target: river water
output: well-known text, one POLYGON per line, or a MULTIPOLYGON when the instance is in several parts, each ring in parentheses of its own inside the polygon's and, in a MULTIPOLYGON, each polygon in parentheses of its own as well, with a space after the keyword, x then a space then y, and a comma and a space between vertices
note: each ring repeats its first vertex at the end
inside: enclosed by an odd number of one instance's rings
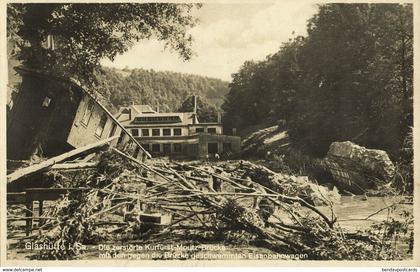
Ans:
MULTIPOLYGON (((402 214, 404 210, 412 214, 413 205, 409 204, 398 204, 393 208, 389 209, 385 208, 393 204, 402 202, 406 203, 409 201, 405 201, 405 197, 400 196, 390 197, 378 197, 342 196, 339 204, 335 204, 333 208, 334 212, 338 219, 339 224, 342 228, 351 231, 362 230, 371 226, 372 224, 381 222, 385 220, 389 217, 398 220, 404 220, 402 214)), ((330 214, 329 207, 322 206, 318 208, 327 214, 330 214)))
MULTIPOLYGON (((338 222, 342 229, 351 232, 362 231, 368 229, 373 224, 382 222, 388 219, 398 220, 403 223, 406 219, 403 215, 404 211, 412 215, 413 215, 413 205, 409 203, 405 197, 398 196, 396 197, 368 197, 368 198, 357 196, 352 197, 348 196, 342 196, 340 204, 335 204, 333 208, 334 212, 338 219, 338 222), (401 202, 405 204, 398 204, 391 208, 385 208, 397 203, 401 203, 401 202)), ((408 253, 409 247, 409 235, 401 235, 392 241, 394 246, 402 257, 408 259, 412 258, 412 255, 408 253)), ((329 207, 317 207, 326 214, 331 214, 329 207)))

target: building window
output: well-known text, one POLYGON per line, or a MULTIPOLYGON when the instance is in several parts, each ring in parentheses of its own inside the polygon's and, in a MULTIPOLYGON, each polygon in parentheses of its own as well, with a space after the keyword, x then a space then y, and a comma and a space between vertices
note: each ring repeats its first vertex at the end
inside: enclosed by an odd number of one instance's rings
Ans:
POLYGON ((137 137, 139 136, 139 130, 137 129, 131 129, 132 136, 137 137))
POLYGON ((152 152, 157 153, 161 152, 160 151, 160 144, 152 144, 152 152))
POLYGON ((195 132, 196 130, 196 133, 203 133, 204 132, 204 128, 196 128, 195 132))
POLYGON ((8 103, 7 106, 8 106, 8 110, 11 110, 13 108, 14 102, 17 96, 17 92, 13 91, 12 90, 11 98, 8 103))
POLYGON ((149 144, 142 144, 142 146, 144 149, 145 150, 149 152, 150 151, 150 147, 149 144))
POLYGON ((160 136, 160 129, 152 129, 152 136, 160 136))
POLYGON ((94 105, 93 101, 91 100, 89 100, 85 109, 82 119, 82 123, 86 125, 88 125, 89 122, 93 111, 94 105))
POLYGON ((149 129, 142 129, 142 136, 143 136, 147 137, 150 136, 149 131, 149 129))
POLYGON ((209 133, 215 134, 216 132, 216 128, 208 128, 207 131, 209 133))
POLYGON ((176 128, 174 129, 173 130, 173 135, 178 136, 182 135, 181 134, 181 128, 176 128))
POLYGON ((208 143, 208 154, 217 154, 218 152, 218 143, 208 143))
POLYGON ((50 104, 51 102, 51 98, 47 96, 46 96, 43 101, 42 106, 43 107, 47 108, 50 104))
POLYGON ((171 145, 169 144, 163 144, 163 151, 166 155, 167 154, 171 153, 171 145))
POLYGON ((54 35, 49 34, 48 36, 47 34, 46 45, 46 49, 55 50, 55 39, 54 35))
POLYGON ((125 145, 124 150, 126 150, 131 149, 131 148, 133 144, 133 143, 132 139, 129 139, 128 143, 125 145))
POLYGON ((55 50, 56 48, 56 40, 54 35, 49 34, 45 36, 41 44, 44 49, 55 50))
POLYGON ((179 143, 174 143, 173 145, 173 149, 175 153, 178 153, 182 151, 182 145, 179 143))
POLYGON ((154 117, 148 116, 146 117, 135 117, 133 121, 134 124, 153 123, 176 123, 181 122, 181 120, 179 116, 158 117, 154 117))
POLYGON ((110 137, 114 136, 114 135, 116 131, 117 126, 116 123, 115 124, 113 121, 112 126, 109 136, 110 137))
POLYGON ((117 145, 118 144, 119 145, 124 141, 125 135, 124 131, 121 131, 118 141, 117 145))
POLYGON ((138 146, 137 145, 133 154, 133 157, 136 158, 137 158, 138 155, 140 151, 140 147, 138 146))
POLYGON ((103 113, 100 120, 99 124, 95 132, 96 135, 100 137, 101 137, 106 123, 108 118, 106 113, 103 113))
POLYGON ((163 136, 170 136, 171 134, 171 130, 169 129, 163 129, 163 136))

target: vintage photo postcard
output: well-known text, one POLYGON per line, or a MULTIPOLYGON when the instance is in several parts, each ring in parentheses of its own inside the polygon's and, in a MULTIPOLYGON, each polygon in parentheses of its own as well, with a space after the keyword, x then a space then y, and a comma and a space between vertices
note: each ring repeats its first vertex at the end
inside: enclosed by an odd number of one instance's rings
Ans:
POLYGON ((415 178, 415 87, 419 85, 415 63, 418 58, 418 21, 419 2, 266 1, 150 2, 43 2, 9 1, 2 4, 3 27, 2 70, 2 127, 1 266, 148 265, 275 265, 340 265, 419 266, 418 235, 418 182, 415 178))

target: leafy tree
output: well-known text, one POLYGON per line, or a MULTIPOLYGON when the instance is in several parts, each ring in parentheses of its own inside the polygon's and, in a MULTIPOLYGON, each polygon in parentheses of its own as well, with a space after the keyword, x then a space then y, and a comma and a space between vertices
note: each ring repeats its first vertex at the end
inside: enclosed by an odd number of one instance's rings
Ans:
MULTIPOLYGON (((197 110, 197 114, 199 122, 217 122, 218 117, 218 113, 217 109, 213 106, 210 105, 204 98, 198 97, 197 98, 196 104, 197 110)), ((193 97, 190 97, 182 103, 181 107, 177 110, 180 112, 191 112, 194 110, 193 101, 193 97)))
POLYGON ((100 60, 106 58, 113 60, 115 56, 128 50, 133 42, 154 37, 164 42, 166 47, 178 52, 183 59, 187 60, 193 55, 190 47, 192 40, 191 35, 187 33, 187 29, 193 27, 196 21, 191 14, 192 9, 201 5, 189 4, 149 3, 145 4, 135 3, 122 3, 90 4, 76 3, 72 4, 46 3, 27 3, 23 4, 7 4, 8 37, 16 47, 18 58, 27 66, 46 70, 53 73, 73 77, 91 86, 95 85, 94 71, 98 69, 100 60), (44 45, 53 37, 55 45, 54 51, 44 45))
POLYGON ((258 62, 245 62, 238 73, 233 74, 233 82, 229 85, 230 91, 225 102, 222 106, 226 113, 224 117, 227 124, 241 129, 251 125, 266 123, 270 124, 276 122, 280 119, 288 119, 293 109, 297 88, 300 86, 301 71, 297 59, 297 54, 304 39, 300 36, 282 45, 281 49, 273 55, 269 55, 265 60, 258 62))
POLYGON ((234 76, 223 108, 226 113, 225 118, 230 125, 241 129, 260 123, 275 124, 279 119, 286 120, 290 138, 294 144, 308 153, 321 156, 326 153, 332 141, 350 140, 367 147, 385 149, 393 155, 397 154, 412 126, 413 65, 413 27, 412 4, 325 4, 319 6, 319 12, 308 21, 308 37, 297 37, 284 44, 277 53, 259 62, 246 62, 234 76))
POLYGON ((222 107, 225 112, 225 116, 224 120, 227 126, 239 128, 243 128, 258 121, 255 115, 256 105, 257 107, 256 98, 258 94, 258 89, 252 89, 256 85, 253 79, 254 74, 258 71, 258 63, 250 61, 246 61, 238 72, 232 75, 233 79, 229 86, 230 90, 222 107))
POLYGON ((117 109, 122 106, 127 106, 133 104, 147 104, 155 108, 159 107, 160 112, 176 111, 181 107, 182 103, 194 94, 198 96, 199 115, 200 119, 207 120, 213 120, 217 119, 217 111, 220 111, 220 106, 223 102, 223 98, 228 90, 228 83, 218 79, 173 72, 159 72, 144 69, 124 70, 112 69, 104 67, 101 72, 96 74, 96 79, 99 83, 98 88, 110 101, 113 107, 117 109))
POLYGON ((399 35, 412 36, 412 17, 408 13, 413 7, 409 5, 387 4, 333 4, 321 6, 318 14, 309 21, 308 35, 299 53, 299 62, 304 72, 305 88, 300 89, 297 109, 291 119, 290 134, 293 139, 308 147, 309 150, 318 154, 324 154, 333 140, 351 140, 366 146, 383 149, 394 152, 400 148, 411 123, 405 116, 410 116, 412 110, 405 106, 410 103, 411 92, 406 89, 401 81, 412 88, 412 73, 407 67, 412 67, 412 41, 407 38, 403 44, 399 35), (401 56, 402 46, 406 47, 404 57, 401 56))

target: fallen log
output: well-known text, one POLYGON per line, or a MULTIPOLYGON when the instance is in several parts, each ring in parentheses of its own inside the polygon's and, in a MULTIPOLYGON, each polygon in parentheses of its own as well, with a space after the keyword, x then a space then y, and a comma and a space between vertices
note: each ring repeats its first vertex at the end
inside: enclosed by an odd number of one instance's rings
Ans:
POLYGON ((52 166, 58 163, 74 157, 79 155, 91 153, 107 144, 111 141, 118 138, 120 136, 114 136, 107 139, 87 145, 70 151, 55 157, 48 159, 37 164, 33 165, 20 169, 12 173, 7 176, 7 184, 11 183, 21 178, 44 170, 48 170, 52 166))

